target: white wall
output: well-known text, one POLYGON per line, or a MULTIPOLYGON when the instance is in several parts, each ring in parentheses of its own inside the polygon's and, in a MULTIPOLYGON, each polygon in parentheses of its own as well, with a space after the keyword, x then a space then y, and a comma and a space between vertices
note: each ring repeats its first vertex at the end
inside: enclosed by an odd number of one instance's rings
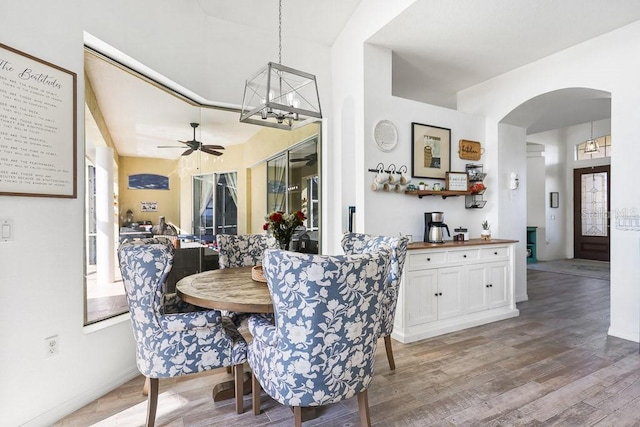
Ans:
MULTIPOLYGON (((405 165, 411 174, 411 123, 414 122, 451 129, 451 170, 464 172, 467 161, 460 159, 457 153, 458 141, 464 139, 482 141, 484 133, 484 118, 393 96, 391 92, 391 50, 367 44, 364 51, 365 75, 364 167, 356 172, 362 180, 366 214, 364 229, 367 233, 387 235, 412 234, 414 241, 422 241, 424 232, 424 212, 443 211, 450 231, 459 226, 468 227, 471 238, 479 238, 482 220, 492 221, 491 211, 497 207, 496 196, 498 191, 494 188, 496 169, 484 168, 488 175, 485 183, 488 188, 484 198, 489 201, 484 209, 465 209, 464 197, 450 197, 446 199, 434 196, 420 198, 393 192, 371 191, 370 185, 376 175, 366 170, 382 162, 387 168, 391 163, 398 167, 405 165), (373 139, 373 130, 378 120, 390 120, 398 129, 398 144, 392 152, 379 151, 373 139)), ((419 178, 413 180, 414 185, 421 180, 431 183, 444 181, 419 178)), ((513 237, 495 232, 496 237, 509 238, 513 237)))
POLYGON ((365 129, 364 82, 364 49, 366 41, 378 30, 414 2, 416 0, 398 0, 391 2, 380 0, 363 0, 358 7, 333 45, 331 51, 333 116, 329 119, 331 126, 327 138, 331 142, 327 149, 328 161, 332 163, 332 172, 329 179, 324 182, 328 185, 327 191, 331 198, 327 213, 332 217, 329 230, 334 230, 334 234, 328 236, 329 241, 325 248, 326 253, 336 253, 341 251, 340 244, 341 232, 346 230, 346 216, 350 205, 356 206, 356 229, 360 232, 365 232, 365 218, 369 213, 365 208, 365 176, 362 171, 367 167, 365 154, 372 147, 365 142, 370 140, 370 130, 365 129))
POLYGON ((528 227, 532 226, 537 227, 536 232, 536 256, 538 260, 545 260, 545 246, 543 241, 545 233, 545 156, 544 146, 539 144, 527 143, 526 147, 527 151, 527 161, 526 178, 527 186, 522 188, 526 191, 527 199, 526 203, 527 207, 526 223, 528 227))
POLYGON ((2 2, 0 6, 0 40, 5 44, 77 73, 78 199, 0 196, 0 217, 14 219, 15 241, 0 244, 0 330, 3 346, 0 356, 0 363, 3 367, 2 384, 0 388, 1 425, 47 425, 137 373, 134 358, 134 345, 129 322, 125 322, 92 332, 83 329, 84 208, 83 133, 83 62, 81 12, 83 3, 78 0, 63 0, 56 2, 28 1, 2 2), (45 337, 59 335, 59 355, 45 359, 45 337))
POLYGON ((515 246, 515 296, 517 302, 528 300, 526 273, 526 253, 527 199, 526 190, 527 186, 526 163, 522 161, 526 156, 526 140, 525 129, 504 124, 498 124, 498 146, 497 150, 498 178, 498 221, 494 222, 498 225, 498 236, 508 236, 508 238, 518 240, 515 246), (516 173, 519 178, 519 186, 516 190, 509 187, 511 173, 516 173))
MULTIPOLYGON (((533 97, 562 88, 583 87, 609 91, 612 95, 611 134, 617 145, 611 158, 612 170, 612 194, 611 207, 613 212, 639 212, 640 191, 627 183, 636 181, 636 164, 627 160, 637 158, 640 153, 640 144, 636 143, 636 135, 640 134, 640 122, 636 119, 640 113, 640 81, 637 77, 640 72, 640 59, 637 54, 637 48, 640 37, 640 23, 634 23, 488 81, 460 93, 458 99, 458 109, 474 114, 481 114, 487 117, 487 139, 492 140, 497 136, 493 130, 496 124, 512 110, 533 97)), ((640 236, 637 232, 612 228, 611 239, 611 321, 609 334, 637 342, 640 330, 640 289, 637 285, 637 278, 640 274, 640 236)), ((500 219, 510 216, 509 211, 500 209, 500 219)), ((523 156, 519 162, 523 169, 527 163, 523 156)))
MULTIPOLYGON (((526 136, 527 140, 544 146, 545 152, 543 173, 545 190, 544 233, 538 233, 538 251, 540 260, 553 260, 573 257, 573 168, 596 166, 610 164, 610 158, 585 160, 579 162, 575 160, 575 147, 590 137, 590 122, 566 128, 526 136), (548 198, 551 191, 558 191, 560 200, 559 208, 550 208, 548 198)), ((594 121, 594 137, 611 134, 611 119, 594 121)))

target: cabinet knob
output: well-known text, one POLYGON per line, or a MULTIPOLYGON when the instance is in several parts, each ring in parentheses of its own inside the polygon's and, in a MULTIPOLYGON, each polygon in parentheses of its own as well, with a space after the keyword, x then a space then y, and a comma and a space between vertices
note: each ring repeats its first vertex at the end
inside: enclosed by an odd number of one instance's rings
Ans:
POLYGON ((466 258, 468 256, 465 254, 464 253, 463 258, 466 258))
POLYGON ((497 250, 495 253, 494 251, 494 255, 498 255, 498 254, 497 250))
POLYGON ((433 295, 437 297, 438 295, 438 293, 436 293, 433 295))
POLYGON ((487 285, 490 287, 492 287, 492 284, 487 285))
POLYGON ((427 260, 428 261, 432 260, 428 257, 427 260))
POLYGON ((442 296, 442 293, 441 292, 437 295, 442 296))

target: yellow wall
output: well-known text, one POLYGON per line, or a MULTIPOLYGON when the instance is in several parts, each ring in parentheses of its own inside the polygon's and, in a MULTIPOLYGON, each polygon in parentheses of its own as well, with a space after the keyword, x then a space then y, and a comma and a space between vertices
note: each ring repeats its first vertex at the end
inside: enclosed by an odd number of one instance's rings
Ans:
POLYGON ((119 176, 119 195, 120 223, 124 223, 126 216, 126 211, 130 209, 136 222, 145 221, 151 221, 154 225, 159 223, 159 216, 164 216, 167 223, 180 224, 180 181, 178 173, 178 161, 170 160, 130 157, 120 157, 118 172, 119 176), (169 190, 128 189, 128 175, 146 173, 169 176, 169 190), (141 212, 141 204, 143 202, 157 202, 158 212, 141 212))
POLYGON ((201 174, 236 172, 238 180, 238 234, 261 233, 266 213, 266 159, 311 136, 319 133, 320 124, 311 124, 295 131, 285 131, 269 128, 262 129, 252 138, 244 144, 227 146, 222 156, 214 156, 198 152, 174 161, 144 158, 121 157, 119 172, 120 217, 122 223, 126 210, 131 209, 134 213, 134 220, 139 221, 149 220, 157 225, 159 216, 165 216, 166 220, 178 227, 180 233, 192 233, 192 176, 201 174), (128 175, 138 173, 151 173, 169 176, 170 190, 127 190, 128 175), (140 213, 140 205, 141 201, 158 201, 158 213, 140 213))

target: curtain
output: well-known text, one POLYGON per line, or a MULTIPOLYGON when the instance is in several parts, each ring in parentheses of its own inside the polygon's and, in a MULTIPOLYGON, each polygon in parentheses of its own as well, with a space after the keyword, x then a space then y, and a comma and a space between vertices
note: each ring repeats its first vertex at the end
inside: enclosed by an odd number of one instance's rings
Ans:
POLYGON ((273 167, 275 182, 278 184, 274 191, 274 210, 286 210, 286 181, 287 183, 286 174, 286 164, 287 160, 285 155, 273 160, 273 167))
POLYGON ((237 207, 238 202, 237 197, 238 188, 237 187, 237 175, 235 172, 232 172, 223 174, 225 178, 227 183, 227 187, 234 202, 237 207))
POLYGON ((207 208, 208 202, 212 199, 213 195, 214 186, 213 184, 214 174, 209 175, 204 175, 200 177, 201 181, 200 197, 199 214, 199 223, 201 229, 205 226, 202 219, 207 208))

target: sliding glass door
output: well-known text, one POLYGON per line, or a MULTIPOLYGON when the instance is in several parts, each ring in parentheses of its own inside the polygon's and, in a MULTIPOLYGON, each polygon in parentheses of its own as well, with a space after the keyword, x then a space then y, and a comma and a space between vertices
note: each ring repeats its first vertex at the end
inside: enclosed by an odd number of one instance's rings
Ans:
POLYGON ((229 173, 216 173, 193 176, 193 234, 205 241, 213 241, 216 234, 237 234, 237 175, 234 171, 229 173))

